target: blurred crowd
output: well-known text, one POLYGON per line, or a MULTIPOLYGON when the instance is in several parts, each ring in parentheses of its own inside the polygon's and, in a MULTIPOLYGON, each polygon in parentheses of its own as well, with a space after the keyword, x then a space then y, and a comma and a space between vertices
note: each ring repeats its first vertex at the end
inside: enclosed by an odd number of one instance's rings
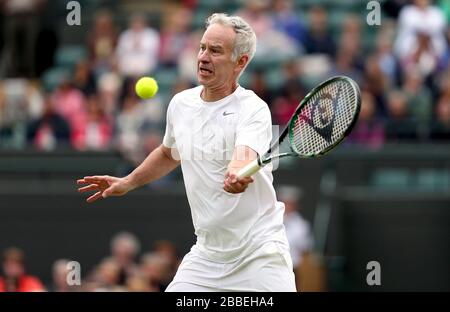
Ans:
POLYGON ((139 239, 130 232, 120 232, 111 239, 110 255, 103 259, 86 274, 82 263, 78 266, 73 266, 70 259, 56 259, 51 267, 51 281, 47 282, 29 272, 24 251, 17 247, 11 247, 4 250, 2 260, 2 274, 0 274, 0 293, 5 291, 12 292, 63 292, 80 291, 87 292, 104 291, 163 292, 174 276, 180 260, 176 247, 169 241, 156 241, 152 250, 142 253, 139 239))
MULTIPOLYGON (((40 268, 41 274, 44 263, 38 259, 38 255, 27 258, 24 251, 19 246, 9 247, 3 250, 1 254, 0 275, 0 292, 160 292, 164 291, 172 280, 181 261, 181 256, 176 245, 168 240, 160 240, 154 241, 150 249, 146 249, 138 237, 127 230, 114 234, 110 241, 110 253, 91 267, 87 267, 84 263, 73 263, 76 259, 58 259, 43 269, 49 271, 50 278, 35 275, 30 268, 30 263, 35 268, 40 268)), ((289 243, 293 266, 297 281, 298 290, 324 290, 324 286, 320 284, 321 280, 317 276, 317 263, 313 252, 314 240, 311 225, 303 216, 303 192, 298 186, 288 185, 280 185, 277 190, 279 200, 285 203, 284 222, 289 243)))
MULTIPOLYGON (((40 68, 52 62, 48 53, 37 59, 41 52, 32 49, 38 27, 35 17, 52 3, 44 0, 2 0, 1 5, 4 32, 0 60, 0 149, 19 149, 32 148, 45 151, 68 148, 82 151, 91 150, 118 150, 134 164, 140 163, 147 154, 161 142, 164 131, 165 113, 169 100, 174 93, 196 85, 196 56, 203 29, 194 26, 196 13, 203 1, 177 1, 157 24, 144 13, 129 14, 126 26, 120 27, 115 15, 107 6, 98 9, 81 45, 87 53, 79 59, 69 71, 59 77, 54 88, 46 87, 41 78, 49 68, 40 68), (138 98, 133 90, 136 79, 146 74, 162 81, 166 73, 175 73, 169 84, 162 86, 157 97, 144 101, 138 98)), ((258 37, 258 46, 254 60, 241 80, 242 85, 255 91, 270 106, 274 125, 284 125, 300 100, 317 83, 333 75, 345 75, 355 79, 362 89, 362 109, 359 120, 347 143, 378 148, 389 142, 447 142, 450 137, 450 10, 447 0, 383 0, 381 26, 369 26, 366 22, 367 10, 340 15, 321 5, 322 0, 300 11, 296 0, 249 0, 237 2, 241 4, 230 14, 239 14, 252 25, 258 37), (276 60, 275 66, 267 60, 276 60), (330 23, 338 18, 338 23, 330 23)), ((51 40, 45 44, 45 49, 53 49, 51 40)), ((54 46, 54 51, 63 47, 54 46)))

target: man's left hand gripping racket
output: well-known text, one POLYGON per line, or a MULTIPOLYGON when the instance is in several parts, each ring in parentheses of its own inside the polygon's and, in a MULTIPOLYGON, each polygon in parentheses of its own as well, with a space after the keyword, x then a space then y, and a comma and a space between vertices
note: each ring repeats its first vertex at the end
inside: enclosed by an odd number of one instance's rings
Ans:
POLYGON ((306 95, 304 99, 301 101, 286 127, 280 136, 277 142, 274 143, 267 152, 250 163, 238 172, 238 178, 251 176, 261 168, 276 158, 280 158, 288 156, 309 157, 316 157, 325 154, 338 145, 350 132, 356 122, 360 110, 361 100, 360 91, 358 85, 350 78, 343 76, 337 76, 323 82, 306 95))

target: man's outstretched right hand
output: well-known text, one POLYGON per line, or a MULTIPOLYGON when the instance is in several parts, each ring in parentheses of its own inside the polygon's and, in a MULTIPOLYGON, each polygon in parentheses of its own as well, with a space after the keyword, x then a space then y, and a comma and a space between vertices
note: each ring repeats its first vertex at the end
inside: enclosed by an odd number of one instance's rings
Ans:
POLYGON ((82 187, 78 188, 78 192, 82 193, 92 191, 96 192, 85 200, 89 203, 93 202, 100 198, 105 198, 111 196, 120 196, 125 194, 133 189, 133 188, 127 179, 123 178, 114 177, 104 175, 106 176, 87 176, 81 179, 77 180, 77 185, 87 185, 82 187))

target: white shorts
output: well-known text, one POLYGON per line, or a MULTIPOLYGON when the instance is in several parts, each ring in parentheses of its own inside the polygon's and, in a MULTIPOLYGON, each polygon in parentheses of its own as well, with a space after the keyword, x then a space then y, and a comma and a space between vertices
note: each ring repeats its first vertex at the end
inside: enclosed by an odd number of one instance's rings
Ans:
POLYGON ((184 257, 173 280, 166 289, 166 292, 209 292, 213 291, 224 292, 238 291, 247 292, 296 292, 295 279, 289 250, 276 242, 268 242, 247 256, 233 262, 227 263, 220 263, 206 259, 200 256, 194 248, 184 257))

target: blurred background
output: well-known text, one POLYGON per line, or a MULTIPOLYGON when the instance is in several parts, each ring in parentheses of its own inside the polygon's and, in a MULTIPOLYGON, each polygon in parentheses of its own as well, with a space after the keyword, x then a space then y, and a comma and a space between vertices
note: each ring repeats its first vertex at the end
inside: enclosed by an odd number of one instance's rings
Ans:
POLYGON ((300 100, 314 85, 334 75, 346 75, 357 81, 362 91, 362 109, 357 125, 348 139, 336 150, 322 158, 284 161, 274 173, 279 199, 286 203, 285 220, 299 291, 450 291, 450 2, 446 0, 379 0, 381 25, 367 25, 367 0, 190 0, 178 1, 120 0, 79 0, 81 25, 67 25, 68 0, 0 0, 0 213, 1 291, 163 291, 173 276, 179 262, 195 241, 189 208, 180 170, 123 198, 108 199, 88 206, 76 190, 75 179, 92 174, 126 175, 161 143, 164 132, 166 107, 174 93, 196 85, 196 56, 206 17, 215 11, 241 15, 253 26, 259 40, 256 56, 240 80, 242 86, 253 89, 270 106, 274 125, 284 125, 300 100), (136 97, 133 86, 137 78, 144 75, 156 77, 160 88, 157 97, 144 101, 136 97), (82 286, 67 286, 67 262, 74 260, 81 264, 82 286), (377 261, 381 268, 381 285, 369 286, 366 281, 369 261, 377 261))

